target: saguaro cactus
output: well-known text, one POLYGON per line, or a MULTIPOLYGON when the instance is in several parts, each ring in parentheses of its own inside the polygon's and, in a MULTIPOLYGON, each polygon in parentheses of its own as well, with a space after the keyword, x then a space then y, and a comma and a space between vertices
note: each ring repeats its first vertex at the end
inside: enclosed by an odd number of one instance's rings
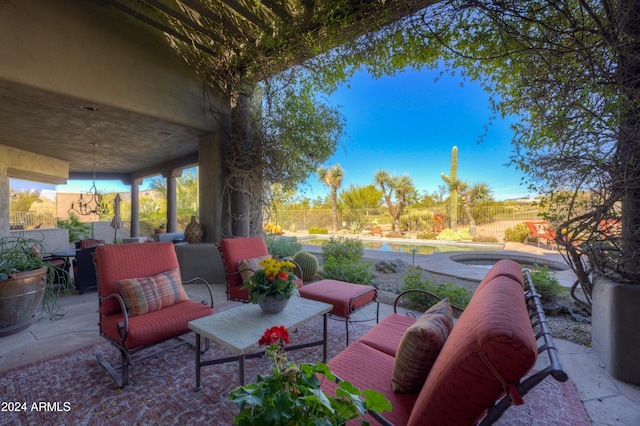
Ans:
POLYGON ((457 231, 457 208, 458 194, 457 190, 458 182, 457 178, 458 154, 458 150, 456 146, 452 147, 450 176, 448 176, 441 172, 441 177, 449 187, 450 193, 449 201, 450 199, 450 228, 455 231, 457 231))

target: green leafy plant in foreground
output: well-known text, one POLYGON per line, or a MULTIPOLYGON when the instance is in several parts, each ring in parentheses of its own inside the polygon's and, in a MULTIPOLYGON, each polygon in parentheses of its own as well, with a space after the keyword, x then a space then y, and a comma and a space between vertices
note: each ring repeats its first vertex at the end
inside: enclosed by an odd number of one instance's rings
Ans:
POLYGON ((324 259, 328 259, 329 257, 349 259, 354 261, 358 261, 362 258, 364 251, 364 244, 361 240, 356 238, 334 237, 333 236, 327 241, 323 242, 321 252, 324 259))
POLYGON ((321 379, 335 381, 336 377, 324 363, 299 365, 289 362, 282 347, 289 342, 288 330, 282 326, 276 326, 266 330, 259 343, 268 346, 264 353, 273 359, 272 375, 258 375, 256 382, 237 388, 231 392, 230 400, 239 406, 241 410, 234 420, 234 424, 243 426, 264 425, 302 426, 309 425, 343 425, 353 419, 360 419, 361 424, 367 424, 362 418, 368 409, 379 412, 390 411, 392 407, 388 400, 380 393, 370 390, 361 391, 349 382, 345 381, 340 382, 333 398, 321 390, 321 379))
POLYGON ((566 290, 559 282, 557 279, 547 266, 535 264, 530 272, 531 278, 535 287, 543 302, 547 302, 555 300, 557 297, 565 294, 566 290))
POLYGON ((326 279, 330 279, 352 283, 369 285, 373 285, 374 281, 374 276, 371 270, 372 262, 364 262, 356 261, 346 258, 336 258, 331 256, 323 263, 323 277, 326 279))
MULTIPOLYGON (((470 302, 473 292, 465 287, 457 286, 450 282, 437 285, 432 285, 428 279, 423 279, 423 270, 419 267, 409 269, 404 279, 405 283, 401 290, 417 289, 421 289, 434 294, 442 298, 448 298, 452 304, 465 309, 470 302)), ((411 303, 410 307, 422 310, 426 310, 438 302, 438 300, 423 294, 417 293, 410 293, 405 296, 411 303)))

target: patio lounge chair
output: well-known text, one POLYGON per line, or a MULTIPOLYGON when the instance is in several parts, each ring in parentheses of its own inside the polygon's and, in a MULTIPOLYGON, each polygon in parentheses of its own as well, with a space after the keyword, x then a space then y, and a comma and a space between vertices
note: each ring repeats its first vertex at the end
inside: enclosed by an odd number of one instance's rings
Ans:
MULTIPOLYGON (((227 300, 249 301, 247 289, 242 288, 243 282, 256 270, 258 262, 272 256, 270 256, 263 237, 241 237, 237 238, 232 238, 222 239, 218 246, 222 259, 225 271, 227 290, 227 300)), ((303 285, 302 279, 298 279, 296 283, 299 288, 303 285)))
POLYGON ((544 221, 527 221, 526 224, 530 231, 530 236, 537 239, 538 247, 540 244, 540 239, 547 240, 551 244, 556 244, 556 234, 553 230, 549 223, 544 221))
MULTIPOLYGON (((128 384, 128 368, 130 364, 187 343, 181 339, 177 344, 139 356, 133 361, 132 355, 146 348, 181 336, 190 331, 188 327, 189 321, 213 314, 213 292, 206 281, 196 278, 190 281, 204 282, 209 290, 210 302, 206 304, 189 300, 182 286, 178 260, 172 243, 154 243, 150 244, 126 244, 101 246, 96 249, 96 264, 98 276, 99 302, 99 333, 121 352, 121 366, 112 367, 102 356, 98 356, 98 361, 112 376, 119 388, 128 384)), ((209 347, 206 341, 205 350, 209 347)))

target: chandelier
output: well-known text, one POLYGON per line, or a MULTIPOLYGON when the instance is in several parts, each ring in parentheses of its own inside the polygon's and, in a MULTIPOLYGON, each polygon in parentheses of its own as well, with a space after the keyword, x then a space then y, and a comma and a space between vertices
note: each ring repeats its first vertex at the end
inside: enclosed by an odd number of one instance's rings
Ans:
POLYGON ((93 143, 93 183, 88 192, 84 193, 80 192, 80 197, 77 203, 79 207, 75 208, 75 203, 72 203, 71 207, 68 212, 70 215, 77 214, 85 216, 93 214, 98 215, 108 213, 108 208, 106 203, 102 199, 102 195, 98 192, 95 184, 96 176, 96 145, 98 144, 93 143))

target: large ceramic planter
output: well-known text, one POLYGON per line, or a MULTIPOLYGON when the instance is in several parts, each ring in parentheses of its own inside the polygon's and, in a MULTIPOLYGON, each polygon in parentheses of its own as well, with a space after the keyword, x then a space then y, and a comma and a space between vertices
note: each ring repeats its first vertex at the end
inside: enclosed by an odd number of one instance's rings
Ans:
POLYGON ((594 278, 592 298, 592 344, 594 351, 599 358, 608 373, 615 378, 630 383, 640 385, 640 285, 620 284, 599 276, 594 278))
POLYGON ((260 300, 258 303, 261 308, 265 313, 272 314, 278 313, 284 310, 290 299, 277 300, 272 296, 266 296, 264 300, 260 300))
POLYGON ((29 327, 35 317, 35 312, 42 302, 47 284, 47 280, 48 268, 44 267, 36 270, 9 275, 9 279, 5 281, 0 282, 0 337, 16 333, 29 327))

